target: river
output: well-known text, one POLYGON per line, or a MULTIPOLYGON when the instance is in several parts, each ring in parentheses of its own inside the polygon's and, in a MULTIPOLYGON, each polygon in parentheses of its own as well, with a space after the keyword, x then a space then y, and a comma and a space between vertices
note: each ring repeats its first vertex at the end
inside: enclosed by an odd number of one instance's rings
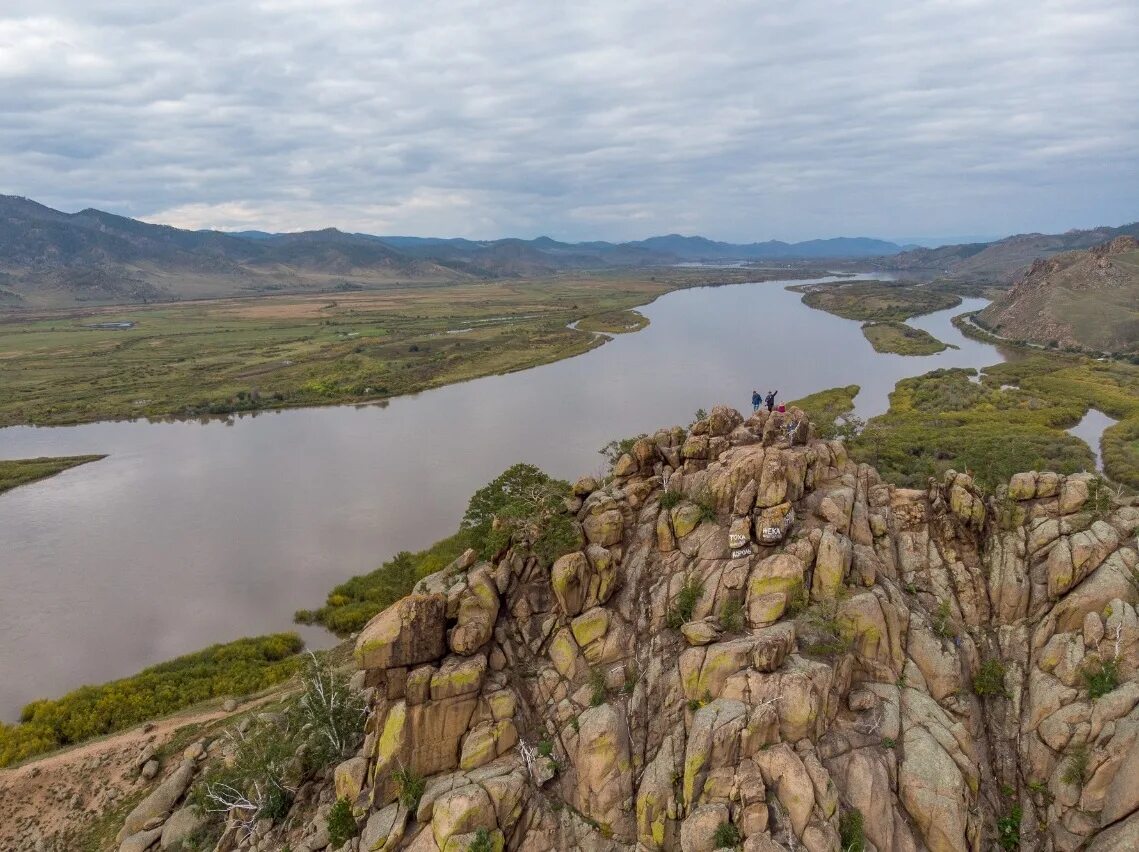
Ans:
MULTIPOLYGON (((146 665, 236 637, 290 629, 294 610, 319 605, 335 582, 372 569, 401 549, 419 549, 454 530, 471 493, 515 461, 528 461, 566 479, 602 470, 598 449, 612 439, 691 421, 695 409, 725 402, 746 410, 752 389, 777 389, 783 401, 837 385, 859 384, 858 413, 864 417, 883 411, 897 380, 940 367, 982 367, 1002 360, 995 347, 965 338, 950 323, 951 316, 985 306, 980 298, 912 322, 960 348, 921 358, 876 354, 856 323, 805 307, 783 281, 677 291, 640 309, 652 324, 577 357, 513 374, 488 377, 390 401, 386 406, 312 408, 241 417, 231 422, 108 422, 57 428, 14 427, 0 430, 0 459, 107 452, 109 458, 0 495, 0 719, 13 719, 24 702, 135 672, 146 665)), ((329 643, 327 634, 312 627, 301 632, 311 644, 329 643)))

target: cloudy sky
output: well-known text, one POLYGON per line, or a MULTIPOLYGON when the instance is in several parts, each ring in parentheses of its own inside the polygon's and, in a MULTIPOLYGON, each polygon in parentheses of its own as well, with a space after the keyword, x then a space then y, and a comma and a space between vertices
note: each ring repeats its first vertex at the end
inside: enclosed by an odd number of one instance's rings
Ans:
POLYGON ((91 206, 176 226, 289 230, 330 226, 375 233, 486 237, 551 235, 562 239, 635 238, 674 231, 737 240, 848 235, 899 236, 993 234, 1128 222, 1139 219, 1139 7, 1135 0, 709 0, 705 2, 336 0, 5 0, 0 5, 0 193, 21 194, 69 211, 91 206))

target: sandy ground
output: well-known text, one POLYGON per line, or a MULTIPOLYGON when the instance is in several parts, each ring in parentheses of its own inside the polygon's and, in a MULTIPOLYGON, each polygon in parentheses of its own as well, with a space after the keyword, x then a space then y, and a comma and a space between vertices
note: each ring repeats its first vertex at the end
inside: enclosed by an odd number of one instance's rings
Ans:
MULTIPOLYGON (((0 849, 4 852, 34 852, 38 849, 52 849, 51 839, 83 832, 101 815, 120 808, 123 799, 158 783, 182 758, 180 751, 167 756, 157 777, 149 782, 139 777, 137 758, 146 746, 163 747, 182 728, 190 724, 200 728, 230 715, 216 708, 171 717, 63 751, 54 753, 15 768, 0 770, 0 849), (36 841, 49 841, 38 847, 36 841)), ((250 708, 246 703, 237 713, 250 708)), ((55 844, 57 849, 71 848, 55 844)))

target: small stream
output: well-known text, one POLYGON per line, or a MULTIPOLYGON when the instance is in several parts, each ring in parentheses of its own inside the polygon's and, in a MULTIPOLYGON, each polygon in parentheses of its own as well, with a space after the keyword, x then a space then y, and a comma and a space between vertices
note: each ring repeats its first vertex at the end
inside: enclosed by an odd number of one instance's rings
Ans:
POLYGON ((1105 430, 1119 422, 1119 421, 1095 409, 1089 409, 1079 423, 1067 430, 1067 432, 1085 441, 1090 447, 1095 458, 1096 470, 1102 472, 1103 466, 1101 448, 1101 439, 1105 430))

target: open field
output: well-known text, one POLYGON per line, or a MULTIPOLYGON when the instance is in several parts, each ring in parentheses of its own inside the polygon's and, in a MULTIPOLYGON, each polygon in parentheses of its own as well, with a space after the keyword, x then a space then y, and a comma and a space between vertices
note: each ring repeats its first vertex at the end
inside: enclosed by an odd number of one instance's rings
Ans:
POLYGON ((902 322, 871 322, 862 326, 862 332, 876 352, 918 356, 935 354, 948 348, 948 344, 942 342, 926 331, 909 326, 902 322))
POLYGON ((0 494, 22 485, 48 478, 75 466, 102 459, 104 455, 84 455, 80 456, 8 460, 0 460, 0 494))
POLYGON ((0 424, 68 424, 108 419, 212 416, 274 408, 374 401, 477 377, 527 368, 581 353, 605 342, 591 331, 634 330, 642 324, 628 310, 683 287, 811 275, 815 270, 723 270, 663 269, 632 277, 626 273, 591 273, 471 284, 406 286, 363 292, 205 301, 158 305, 10 314, 0 319, 0 424), (587 320, 585 331, 566 328, 576 320, 587 320))
POLYGON ((809 306, 847 319, 880 322, 892 321, 901 322, 911 317, 953 307, 961 303, 959 296, 906 282, 868 281, 807 285, 798 285, 788 288, 803 294, 802 301, 809 306))

